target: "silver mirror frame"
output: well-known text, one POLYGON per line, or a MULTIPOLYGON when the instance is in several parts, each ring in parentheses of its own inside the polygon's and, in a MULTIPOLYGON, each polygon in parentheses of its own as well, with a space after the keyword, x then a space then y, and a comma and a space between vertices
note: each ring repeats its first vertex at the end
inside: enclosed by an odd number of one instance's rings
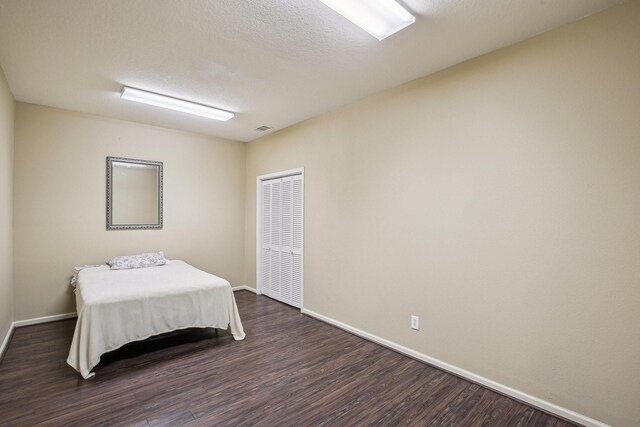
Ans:
POLYGON ((106 183, 106 226, 107 230, 126 230, 149 229, 163 229, 163 162, 151 161, 109 156, 106 159, 106 168, 107 172, 106 183), (114 225, 112 220, 113 216, 112 195, 113 188, 112 173, 113 162, 129 163, 133 164, 154 166, 158 167, 158 224, 120 224, 114 225))

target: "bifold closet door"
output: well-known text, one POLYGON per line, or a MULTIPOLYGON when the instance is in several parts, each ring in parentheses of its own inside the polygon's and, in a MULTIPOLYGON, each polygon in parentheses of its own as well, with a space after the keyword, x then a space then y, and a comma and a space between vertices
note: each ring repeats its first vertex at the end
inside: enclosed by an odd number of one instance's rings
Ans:
POLYGON ((260 273, 262 288, 262 293, 269 295, 271 291, 270 280, 271 275, 270 271, 271 263, 271 253, 270 249, 271 235, 271 191, 272 181, 262 181, 261 215, 260 225, 261 231, 261 269, 260 273))
POLYGON ((262 205, 261 228, 262 250, 261 271, 262 291, 265 295, 297 307, 301 307, 302 301, 302 286, 303 222, 302 177, 297 175, 287 177, 263 181, 262 186, 262 205))

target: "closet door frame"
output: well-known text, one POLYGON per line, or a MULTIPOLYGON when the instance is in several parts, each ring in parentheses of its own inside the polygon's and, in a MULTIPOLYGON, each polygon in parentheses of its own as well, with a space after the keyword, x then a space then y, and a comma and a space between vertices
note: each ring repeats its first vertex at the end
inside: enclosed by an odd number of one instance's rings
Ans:
POLYGON ((262 294, 262 195, 263 181, 294 176, 300 176, 302 183, 302 227, 303 231, 301 236, 302 248, 301 289, 301 303, 300 310, 304 305, 304 197, 304 167, 293 169, 257 176, 256 189, 256 204, 257 208, 256 215, 256 288, 257 294, 262 294))

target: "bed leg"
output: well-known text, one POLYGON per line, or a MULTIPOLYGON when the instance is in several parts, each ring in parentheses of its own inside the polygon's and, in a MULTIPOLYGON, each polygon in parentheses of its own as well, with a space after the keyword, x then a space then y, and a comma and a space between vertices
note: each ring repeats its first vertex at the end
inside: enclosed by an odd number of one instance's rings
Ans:
POLYGON ((218 337, 218 328, 214 328, 215 332, 215 336, 218 337))

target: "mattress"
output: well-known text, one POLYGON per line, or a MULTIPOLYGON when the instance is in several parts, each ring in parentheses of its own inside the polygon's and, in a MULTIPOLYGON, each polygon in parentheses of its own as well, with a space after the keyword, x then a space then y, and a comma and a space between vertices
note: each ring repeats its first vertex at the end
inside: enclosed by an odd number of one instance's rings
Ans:
POLYGON ((245 336, 232 289, 228 281, 195 268, 183 261, 173 260, 166 265, 146 268, 123 270, 111 270, 107 265, 82 269, 78 274, 76 286, 76 298, 78 318, 67 362, 86 379, 94 375, 91 370, 100 362, 101 355, 134 341, 145 339, 158 334, 194 327, 210 327, 230 330, 235 340, 242 340, 245 336))

